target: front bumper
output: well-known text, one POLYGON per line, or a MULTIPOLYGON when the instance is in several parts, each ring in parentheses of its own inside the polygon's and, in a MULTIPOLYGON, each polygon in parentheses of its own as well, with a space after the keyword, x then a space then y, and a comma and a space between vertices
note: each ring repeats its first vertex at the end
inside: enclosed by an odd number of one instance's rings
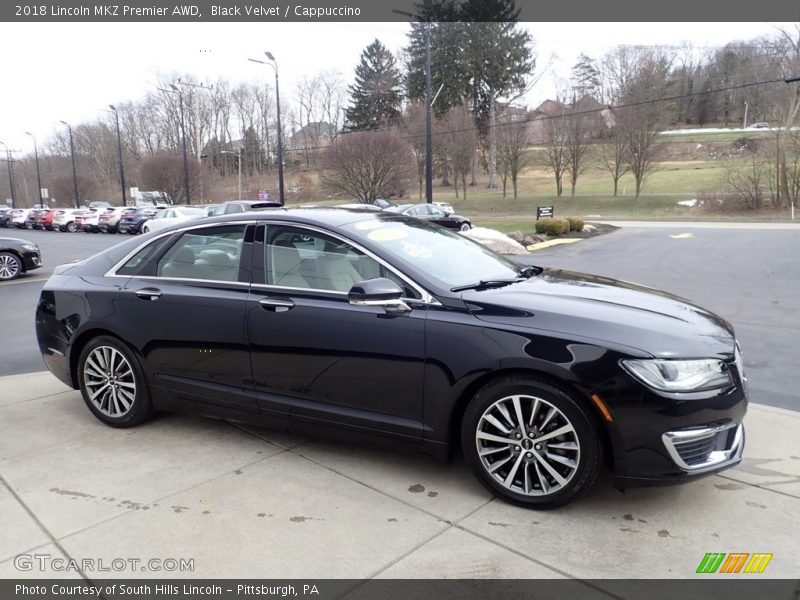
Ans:
POLYGON ((38 268, 42 266, 41 256, 39 252, 22 252, 22 260, 25 271, 29 271, 38 268))

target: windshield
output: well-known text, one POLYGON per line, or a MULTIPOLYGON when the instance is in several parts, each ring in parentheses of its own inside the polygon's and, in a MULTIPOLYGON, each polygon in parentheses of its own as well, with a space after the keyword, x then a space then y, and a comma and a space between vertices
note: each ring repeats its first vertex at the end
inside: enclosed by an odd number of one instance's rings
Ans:
POLYGON ((520 269, 518 265, 487 248, 459 234, 427 222, 384 214, 379 214, 373 219, 347 224, 343 228, 364 236, 390 254, 401 259, 440 283, 442 287, 449 288, 468 285, 483 281, 517 278, 520 269))

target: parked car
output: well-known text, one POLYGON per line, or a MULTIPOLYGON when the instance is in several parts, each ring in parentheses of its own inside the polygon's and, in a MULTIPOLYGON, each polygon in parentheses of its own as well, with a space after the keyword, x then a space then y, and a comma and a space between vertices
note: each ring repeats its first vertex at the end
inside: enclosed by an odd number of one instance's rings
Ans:
POLYGON ((23 239, 0 237, 0 281, 7 281, 18 277, 22 274, 42 266, 41 254, 38 246, 34 243, 23 239))
POLYGON ((448 214, 444 210, 433 204, 421 203, 423 204, 408 204, 386 209, 390 211, 428 221, 447 228, 462 231, 468 231, 472 227, 470 219, 454 214, 448 214))
POLYGON ((756 123, 752 123, 750 127, 753 128, 760 129, 769 128, 769 123, 765 122, 754 122, 756 123))
POLYGON ((53 230, 53 218, 58 209, 46 209, 38 212, 35 217, 34 226, 35 229, 49 230, 53 230))
POLYGON ((397 206, 397 204, 389 200, 381 198, 376 198, 370 203, 373 205, 381 209, 385 209, 397 206))
POLYGON ((258 210, 268 208, 278 208, 282 206, 278 201, 260 201, 244 200, 240 201, 236 201, 228 201, 223 203, 214 210, 214 216, 221 215, 241 213, 253 210, 258 210))
POLYGON ((143 224, 142 229, 143 234, 153 231, 158 231, 174 224, 194 219, 202 218, 207 216, 207 211, 201 207, 180 207, 166 208, 158 212, 154 217, 143 224))
POLYGON ((455 211, 453 207, 450 203, 446 202, 441 202, 437 201, 432 203, 436 206, 437 206, 445 212, 445 213, 450 214, 454 214, 455 211))
POLYGON ((90 223, 96 218, 98 211, 97 209, 83 208, 75 211, 73 215, 75 231, 80 231, 84 230, 84 221, 88 221, 90 223))
POLYGON ((32 209, 15 209, 10 212, 10 218, 11 226, 18 228, 25 228, 27 220, 29 214, 32 209))
POLYGON ((47 213, 50 209, 34 208, 28 212, 24 224, 24 228, 30 230, 36 229, 39 216, 47 213))
POLYGON ((53 230, 65 232, 67 231, 72 232, 76 231, 76 227, 74 222, 76 213, 78 209, 65 208, 63 209, 57 209, 53 217, 52 224, 53 230))
POLYGON ((143 225, 157 213, 158 209, 154 207, 140 207, 136 208, 130 207, 123 211, 118 221, 117 230, 120 233, 138 234, 142 232, 143 225))
POLYGON ((113 214, 116 209, 113 207, 98 207, 88 214, 84 215, 81 217, 76 217, 76 220, 80 219, 80 229, 85 232, 96 233, 100 232, 100 218, 106 214, 113 214))
POLYGON ((215 216, 216 212, 216 210, 222 205, 218 203, 214 203, 212 204, 207 204, 201 205, 204 210, 205 208, 207 216, 215 216))
POLYGON ((11 226, 10 222, 11 218, 10 214, 12 209, 9 207, 2 206, 4 207, 0 207, 0 227, 9 227, 11 226))
POLYGON ((127 207, 116 207, 111 210, 104 211, 99 215, 98 222, 98 229, 104 233, 116 233, 120 218, 124 211, 129 210, 127 207))
POLYGON ((102 201, 93 201, 89 203, 88 207, 94 209, 109 208, 113 208, 113 206, 110 202, 102 201))
POLYGON ((39 348, 49 369, 63 382, 80 390, 87 407, 101 421, 116 428, 141 424, 157 410, 177 410, 363 442, 370 441, 417 449, 443 459, 459 448, 477 478, 495 495, 530 508, 553 508, 571 501, 594 485, 602 463, 608 464, 618 487, 692 481, 741 462, 748 389, 733 327, 722 318, 668 293, 608 278, 538 267, 523 267, 463 236, 421 220, 385 212, 323 208, 286 210, 211 218, 120 244, 78 263, 57 267, 41 293, 35 320, 39 348))

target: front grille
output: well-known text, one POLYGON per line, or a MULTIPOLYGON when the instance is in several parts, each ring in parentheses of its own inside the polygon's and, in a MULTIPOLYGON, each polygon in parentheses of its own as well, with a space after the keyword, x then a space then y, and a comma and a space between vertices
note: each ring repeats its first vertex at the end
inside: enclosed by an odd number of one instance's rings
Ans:
POLYGON ((741 454, 743 443, 743 426, 739 424, 727 424, 722 425, 671 431, 662 435, 662 439, 671 457, 678 466, 686 470, 694 470, 714 468, 737 459, 741 454))

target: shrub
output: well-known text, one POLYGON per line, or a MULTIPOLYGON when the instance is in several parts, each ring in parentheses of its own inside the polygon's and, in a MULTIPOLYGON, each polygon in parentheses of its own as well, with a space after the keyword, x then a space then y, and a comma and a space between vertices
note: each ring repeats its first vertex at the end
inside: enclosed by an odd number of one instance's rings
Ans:
POLYGON ((569 224, 569 232, 581 232, 584 228, 584 221, 577 217, 565 217, 569 224))
POLYGON ((569 223, 567 220, 560 218, 544 218, 536 221, 535 226, 536 233, 558 236, 569 231, 569 223))

